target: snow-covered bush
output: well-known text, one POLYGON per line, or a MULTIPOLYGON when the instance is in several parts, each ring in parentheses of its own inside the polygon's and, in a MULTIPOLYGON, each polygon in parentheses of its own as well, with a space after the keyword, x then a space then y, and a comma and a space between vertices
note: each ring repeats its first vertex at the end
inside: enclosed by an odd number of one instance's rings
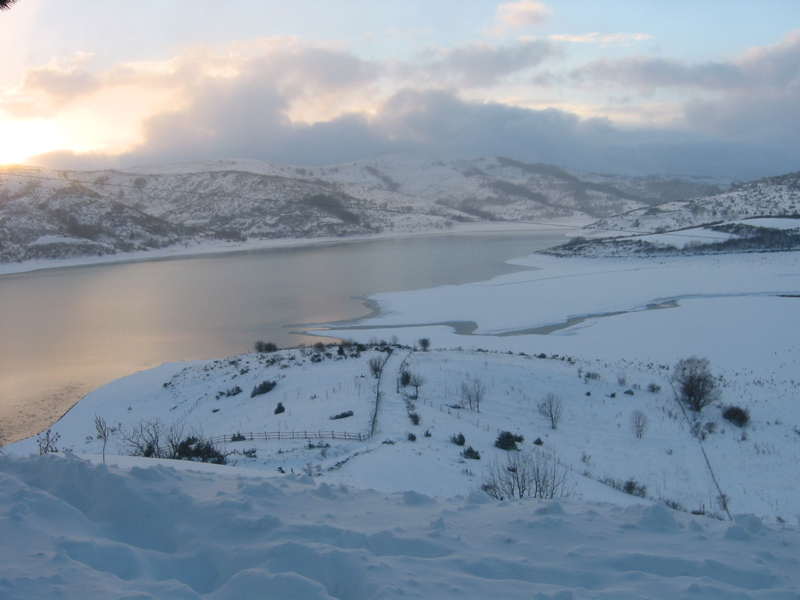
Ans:
POLYGON ((732 405, 725 409, 722 416, 724 418, 740 428, 745 427, 750 421, 750 413, 748 409, 732 405))

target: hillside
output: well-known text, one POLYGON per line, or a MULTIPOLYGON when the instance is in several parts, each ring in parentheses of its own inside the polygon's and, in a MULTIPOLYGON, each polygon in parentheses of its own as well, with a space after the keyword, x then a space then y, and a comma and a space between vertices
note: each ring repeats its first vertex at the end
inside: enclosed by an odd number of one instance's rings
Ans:
POLYGON ((605 176, 568 171, 550 165, 528 164, 505 158, 432 158, 410 153, 393 153, 354 163, 314 168, 267 164, 249 160, 222 160, 138 167, 124 171, 72 172, 10 166, 0 171, 0 262, 113 254, 121 252, 146 252, 156 248, 261 239, 346 236, 387 231, 424 231, 449 228, 453 223, 486 220, 543 220, 605 217, 674 200, 719 191, 726 183, 694 179, 605 176))

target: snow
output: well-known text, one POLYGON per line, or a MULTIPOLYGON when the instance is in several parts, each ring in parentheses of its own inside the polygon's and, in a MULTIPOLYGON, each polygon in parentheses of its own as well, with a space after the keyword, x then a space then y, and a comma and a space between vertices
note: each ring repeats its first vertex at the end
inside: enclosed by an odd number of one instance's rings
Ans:
POLYGON ((799 580, 797 527, 766 524, 746 514, 731 523, 671 511, 661 503, 626 507, 591 501, 493 501, 481 492, 439 500, 413 491, 390 494, 335 485, 303 476, 261 477, 243 471, 212 472, 181 463, 151 466, 94 464, 69 454, 0 458, 0 484, 2 491, 0 596, 21 600, 47 597, 208 599, 451 598, 530 597, 547 599, 584 598, 797 598, 799 580))
POLYGON ((398 598, 402 597, 667 598, 799 598, 800 586, 797 483, 800 479, 800 415, 798 411, 800 256, 796 251, 755 254, 604 259, 534 255, 513 262, 531 268, 484 282, 373 296, 378 312, 359 323, 332 324, 320 334, 352 339, 366 346, 294 349, 215 360, 168 364, 118 380, 90 394, 51 428, 63 453, 39 456, 35 438, 9 445, 0 461, 1 597, 32 598, 62 594, 84 598, 398 598), (498 501, 479 490, 485 472, 508 456, 492 444, 501 430, 524 435, 523 451, 556 453, 568 479, 564 498, 498 501), (127 457, 123 434, 143 422, 157 422, 219 440, 235 467, 127 457), (672 364, 691 355, 709 358, 724 402, 693 416, 678 405, 668 380, 672 364), (462 408, 461 383, 480 379, 488 391, 479 411, 462 408), (548 392, 561 398, 566 412, 555 430, 536 408, 548 392), (742 430, 721 417, 725 404, 748 408, 753 421, 742 430), (115 427, 104 464, 93 421, 97 415, 115 427), (646 413, 650 425, 642 439, 634 436, 629 423, 634 409, 646 413), (449 438, 461 432, 482 459, 467 460, 449 438), (613 487, 629 480, 646 487, 645 498, 626 494, 613 487), (418 393, 398 383, 403 370, 423 377, 418 393), (269 393, 251 398, 251 390, 261 381, 277 381, 269 393), (371 376, 369 359, 385 360, 380 380, 371 376), (327 431, 361 436, 360 440, 325 437, 327 431), (416 347, 421 337, 431 338, 431 351, 416 347), (351 418, 330 419, 351 410, 351 418))

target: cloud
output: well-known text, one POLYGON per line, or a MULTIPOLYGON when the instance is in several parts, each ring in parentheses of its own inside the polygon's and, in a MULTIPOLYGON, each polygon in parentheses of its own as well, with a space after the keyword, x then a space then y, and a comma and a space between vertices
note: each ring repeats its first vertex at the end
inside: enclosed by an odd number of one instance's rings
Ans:
POLYGON ((536 67, 549 58, 561 57, 562 53, 554 43, 544 40, 523 40, 508 45, 498 46, 485 43, 477 43, 446 50, 439 50, 434 53, 434 59, 427 62, 423 68, 434 81, 441 82, 446 81, 463 88, 487 87, 494 86, 510 75, 536 67))
POLYGON ((549 39, 573 43, 586 43, 597 44, 604 47, 613 46, 625 46, 629 45, 633 42, 638 42, 650 40, 654 37, 650 34, 638 33, 619 33, 605 34, 595 32, 581 35, 573 35, 561 34, 551 35, 549 39))
POLYGON ((535 0, 518 0, 517 2, 505 3, 500 5, 497 10, 497 22, 501 26, 517 29, 534 27, 545 23, 553 11, 542 2, 535 0))
MULTIPOLYGON (((559 56, 559 48, 552 40, 523 40, 499 46, 485 43, 433 50, 413 60, 375 61, 361 59, 342 47, 314 45, 291 38, 261 40, 235 48, 196 47, 169 61, 123 65, 83 81, 78 67, 59 74, 27 78, 31 88, 56 100, 75 103, 81 94, 95 97, 107 88, 124 86, 149 106, 149 113, 141 121, 141 141, 117 157, 119 166, 233 156, 300 165, 334 164, 364 158, 389 150, 412 150, 442 154, 503 155, 531 162, 543 162, 592 171, 635 173, 711 174, 742 179, 797 170, 800 92, 800 36, 793 35, 774 46, 752 50, 733 60, 696 63, 666 58, 638 57, 595 60, 568 72, 543 74, 536 71, 544 62, 559 56), (537 110, 488 101, 506 82, 536 77, 555 86, 568 86, 631 98, 624 107, 629 117, 624 127, 604 118, 585 118, 564 109, 537 110), (654 94, 664 89, 684 95, 667 98, 676 116, 653 127, 634 117, 647 108, 636 100, 636 92, 654 94)), ((83 156, 62 153, 39 157, 39 164, 75 168, 83 156)), ((102 155, 85 155, 87 168, 102 164, 102 155)))

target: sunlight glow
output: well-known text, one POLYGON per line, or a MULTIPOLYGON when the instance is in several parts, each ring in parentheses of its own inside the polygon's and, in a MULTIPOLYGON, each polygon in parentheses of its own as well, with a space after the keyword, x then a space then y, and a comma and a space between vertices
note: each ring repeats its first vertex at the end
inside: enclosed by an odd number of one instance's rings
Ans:
POLYGON ((22 163, 28 157, 54 150, 60 147, 62 141, 56 126, 52 121, 35 121, 7 122, 0 121, 0 164, 22 163))

